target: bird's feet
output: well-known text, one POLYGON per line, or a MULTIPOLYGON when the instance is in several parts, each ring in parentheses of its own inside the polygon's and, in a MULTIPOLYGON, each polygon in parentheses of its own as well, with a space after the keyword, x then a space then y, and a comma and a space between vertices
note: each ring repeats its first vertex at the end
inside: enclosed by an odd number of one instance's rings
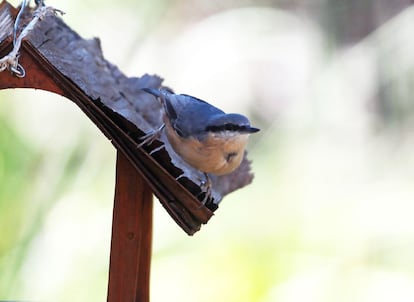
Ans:
POLYGON ((208 174, 204 172, 205 180, 202 180, 201 183, 200 188, 201 186, 202 190, 198 195, 199 196, 203 194, 204 192, 204 196, 202 202, 202 203, 204 206, 211 197, 212 191, 212 183, 210 178, 208 174))
POLYGON ((150 132, 140 138, 141 142, 138 144, 137 149, 142 147, 144 145, 149 145, 151 144, 156 140, 160 138, 161 133, 165 126, 165 124, 162 124, 158 129, 150 131, 150 132))

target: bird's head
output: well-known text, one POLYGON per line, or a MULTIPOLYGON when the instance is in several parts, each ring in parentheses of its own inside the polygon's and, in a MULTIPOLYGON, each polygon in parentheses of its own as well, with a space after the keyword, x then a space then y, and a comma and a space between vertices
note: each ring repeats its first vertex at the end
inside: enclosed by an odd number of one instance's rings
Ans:
POLYGON ((205 131, 208 132, 218 133, 237 134, 251 134, 260 131, 260 129, 252 127, 248 118, 242 115, 238 114, 230 113, 232 114, 220 114, 212 116, 208 122, 205 131))

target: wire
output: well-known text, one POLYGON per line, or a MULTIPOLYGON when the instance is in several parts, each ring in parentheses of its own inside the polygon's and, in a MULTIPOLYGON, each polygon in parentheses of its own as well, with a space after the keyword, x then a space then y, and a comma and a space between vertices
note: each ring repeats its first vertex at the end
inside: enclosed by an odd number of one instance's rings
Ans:
POLYGON ((14 24, 13 39, 13 45, 15 45, 16 44, 18 28, 19 26, 21 16, 23 13, 23 12, 27 5, 27 0, 23 0, 21 4, 21 7, 19 12, 17 16, 14 24))

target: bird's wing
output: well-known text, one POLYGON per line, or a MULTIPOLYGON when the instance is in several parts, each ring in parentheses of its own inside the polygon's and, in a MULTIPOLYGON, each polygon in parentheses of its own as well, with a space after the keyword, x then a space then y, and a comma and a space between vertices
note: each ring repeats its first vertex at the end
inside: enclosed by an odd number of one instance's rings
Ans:
POLYGON ((207 125, 212 116, 221 115, 225 114, 223 111, 204 101, 191 96, 182 94, 180 95, 170 94, 165 97, 165 109, 167 115, 178 134, 183 137, 195 136, 199 138, 203 136, 207 125))

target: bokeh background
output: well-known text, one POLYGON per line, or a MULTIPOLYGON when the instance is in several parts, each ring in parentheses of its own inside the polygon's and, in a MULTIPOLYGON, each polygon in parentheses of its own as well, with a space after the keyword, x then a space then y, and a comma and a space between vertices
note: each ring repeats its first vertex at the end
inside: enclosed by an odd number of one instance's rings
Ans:
MULTIPOLYGON (((249 152, 255 177, 253 184, 226 197, 213 218, 193 238, 185 235, 156 201, 151 286, 152 301, 294 302, 299 301, 414 301, 414 43, 414 8, 409 0, 270 0, 266 1, 236 0, 206 1, 159 0, 123 1, 93 0, 48 0, 48 4, 65 11, 64 20, 84 37, 100 37, 105 56, 128 75, 157 74, 165 78, 165 84, 180 92, 198 96, 227 111, 246 114, 262 131, 251 138, 249 152)), ((115 151, 110 143, 73 103, 44 91, 9 90, 0 92, 0 299, 35 301, 105 301, 107 282, 114 183, 115 151)))

